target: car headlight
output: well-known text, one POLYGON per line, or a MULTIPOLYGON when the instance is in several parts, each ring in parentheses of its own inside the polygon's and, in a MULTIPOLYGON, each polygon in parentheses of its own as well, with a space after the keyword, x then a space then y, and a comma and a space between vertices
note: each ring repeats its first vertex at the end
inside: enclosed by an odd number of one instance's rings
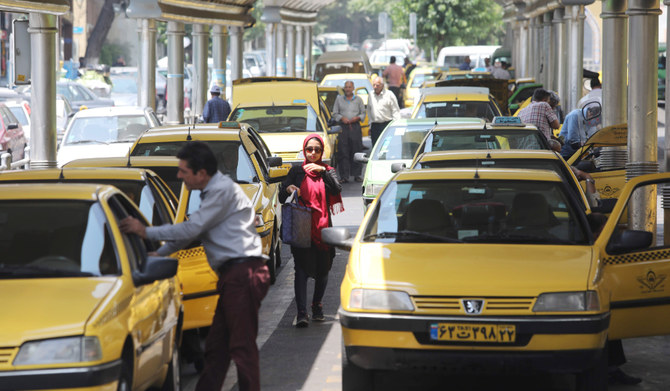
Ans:
POLYGON ((70 337, 27 342, 22 345, 13 363, 14 366, 25 365, 52 364, 98 361, 102 359, 102 353, 100 344, 97 337, 70 337))
POLYGON ((256 227, 261 227, 265 225, 264 218, 263 220, 262 214, 259 213, 255 215, 254 223, 256 227))
POLYGON ((414 309, 410 296, 406 292, 400 291, 377 290, 365 289, 352 289, 350 297, 349 306, 350 308, 371 310, 390 310, 413 311, 414 309))
POLYGON ((365 194, 368 195, 375 196, 383 189, 384 185, 378 184, 367 184, 365 187, 365 194))
POLYGON ((599 297, 596 291, 582 291, 578 292, 566 292, 544 293, 539 296, 533 308, 533 312, 557 312, 580 311, 596 311, 600 309, 599 297))

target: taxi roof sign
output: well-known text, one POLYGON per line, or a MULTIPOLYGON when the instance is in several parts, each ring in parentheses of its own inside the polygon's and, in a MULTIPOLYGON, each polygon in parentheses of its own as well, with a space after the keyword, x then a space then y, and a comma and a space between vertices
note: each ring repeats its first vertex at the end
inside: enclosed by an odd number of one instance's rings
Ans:
POLYGON ((522 125, 522 121, 519 117, 511 116, 495 116, 492 123, 494 125, 522 125))
POLYGON ((232 127, 234 128, 238 128, 240 127, 238 122, 234 121, 220 121, 218 125, 218 128, 228 128, 232 127))

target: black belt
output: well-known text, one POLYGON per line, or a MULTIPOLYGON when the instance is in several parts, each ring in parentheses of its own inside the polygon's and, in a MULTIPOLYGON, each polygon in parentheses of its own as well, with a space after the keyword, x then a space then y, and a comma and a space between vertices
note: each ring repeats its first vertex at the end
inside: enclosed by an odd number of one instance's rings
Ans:
POLYGON ((250 261, 258 260, 262 260, 262 258, 253 256, 248 257, 232 258, 226 261, 218 268, 219 274, 223 274, 229 270, 232 266, 250 261))

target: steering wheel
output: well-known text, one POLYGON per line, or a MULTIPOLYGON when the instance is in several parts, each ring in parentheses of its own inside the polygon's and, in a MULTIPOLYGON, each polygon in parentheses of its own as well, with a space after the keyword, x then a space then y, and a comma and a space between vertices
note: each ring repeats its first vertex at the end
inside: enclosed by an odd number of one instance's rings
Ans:
POLYGON ((28 264, 31 265, 65 270, 78 271, 80 270, 80 265, 76 262, 67 257, 58 255, 48 255, 36 259, 28 264))

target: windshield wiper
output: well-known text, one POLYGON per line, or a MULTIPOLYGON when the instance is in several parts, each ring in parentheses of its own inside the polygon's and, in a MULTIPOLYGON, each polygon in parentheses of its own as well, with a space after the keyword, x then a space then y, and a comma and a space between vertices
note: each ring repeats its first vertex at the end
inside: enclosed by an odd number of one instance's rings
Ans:
POLYGON ((102 144, 109 145, 107 144, 109 143, 98 140, 79 140, 70 142, 66 143, 68 144, 80 144, 89 143, 102 144))
POLYGON ((90 272, 86 272, 78 270, 68 270, 56 269, 31 265, 14 265, 0 264, 0 279, 23 278, 33 278, 56 277, 87 277, 94 276, 94 274, 90 272))
POLYGON ((490 243, 503 243, 507 242, 518 243, 535 243, 558 244, 577 244, 573 241, 558 238, 554 236, 549 237, 543 236, 520 234, 500 233, 502 234, 489 234, 475 235, 461 238, 463 242, 490 243))
POLYGON ((454 238, 426 233, 406 230, 404 230, 397 232, 382 232, 378 234, 373 234, 367 235, 362 239, 367 240, 375 239, 394 238, 402 238, 415 237, 425 239, 431 239, 431 241, 449 243, 462 243, 462 241, 454 238))

